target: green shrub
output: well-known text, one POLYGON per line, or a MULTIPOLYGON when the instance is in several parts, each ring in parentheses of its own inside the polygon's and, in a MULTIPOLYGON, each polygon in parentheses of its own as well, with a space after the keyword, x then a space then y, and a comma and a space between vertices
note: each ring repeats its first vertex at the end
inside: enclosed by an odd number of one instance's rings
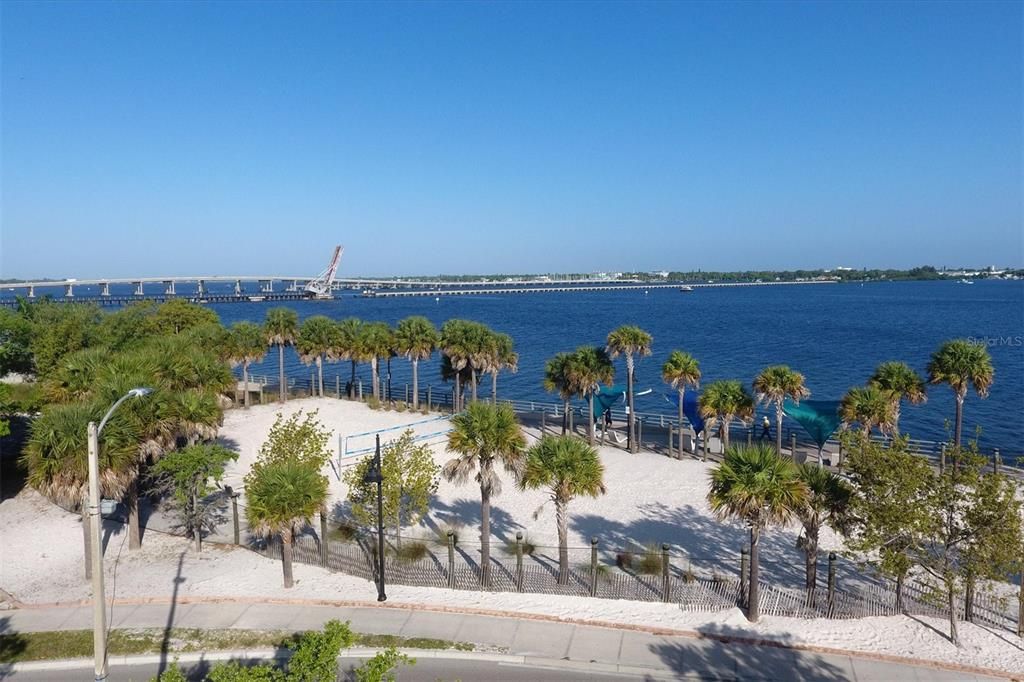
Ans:
POLYGON ((407 404, 401 401, 397 401, 394 406, 395 411, 401 413, 405 412, 407 409, 407 404))
POLYGON ((395 552, 395 556, 401 563, 412 563, 418 561, 427 557, 429 553, 427 545, 422 541, 405 541, 395 552))
POLYGON ((341 649, 351 647, 355 639, 348 622, 342 623, 336 619, 326 622, 323 631, 310 631, 303 634, 295 647, 288 665, 288 682, 333 682, 336 678, 336 660, 341 649))
POLYGON ((414 665, 415 660, 397 651, 396 647, 390 646, 369 659, 362 665, 354 670, 356 682, 394 682, 395 678, 393 671, 399 664, 414 665))
MULTIPOLYGON (((524 555, 532 556, 536 549, 536 546, 525 536, 522 541, 522 551, 524 555)), ((504 551, 510 555, 515 556, 517 551, 517 542, 513 539, 505 542, 504 551)))
POLYGON ((152 678, 151 682, 188 682, 187 678, 184 673, 180 668, 176 658, 166 670, 165 670, 157 677, 152 678))
POLYGON ((634 569, 639 573, 647 575, 659 575, 662 571, 662 556, 661 551, 656 544, 645 545, 644 553, 634 563, 634 569))
POLYGON ((380 410, 382 406, 381 401, 375 396, 371 395, 366 396, 366 404, 370 409, 375 410, 380 410))
MULTIPOLYGON (((281 670, 270 665, 266 664, 251 666, 244 666, 235 660, 216 664, 212 667, 205 678, 206 682, 285 682, 287 678, 281 670)), ((160 682, 165 682, 161 676, 160 682)))
POLYGON ((352 519, 344 519, 338 522, 337 526, 329 530, 328 537, 332 540, 336 540, 345 543, 355 542, 358 538, 360 534, 360 528, 352 519))

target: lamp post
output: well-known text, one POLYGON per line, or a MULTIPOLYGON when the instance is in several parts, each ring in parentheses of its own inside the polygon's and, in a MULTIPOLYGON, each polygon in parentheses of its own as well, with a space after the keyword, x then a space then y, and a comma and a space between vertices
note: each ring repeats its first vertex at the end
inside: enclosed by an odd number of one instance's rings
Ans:
POLYGON ((142 397, 152 392, 150 388, 134 388, 116 401, 110 408, 97 426, 94 422, 89 422, 87 429, 88 437, 88 463, 89 513, 91 520, 91 551, 93 590, 94 640, 94 665, 95 679, 97 682, 107 679, 106 621, 101 533, 102 520, 99 481, 99 436, 109 419, 122 402, 132 397, 142 397))
POLYGON ((383 479, 381 463, 380 437, 377 433, 375 455, 369 469, 363 477, 363 482, 369 484, 375 483, 377 487, 378 533, 378 551, 377 555, 379 580, 378 585, 378 602, 386 601, 387 597, 385 593, 384 560, 383 512, 382 507, 382 485, 383 479))

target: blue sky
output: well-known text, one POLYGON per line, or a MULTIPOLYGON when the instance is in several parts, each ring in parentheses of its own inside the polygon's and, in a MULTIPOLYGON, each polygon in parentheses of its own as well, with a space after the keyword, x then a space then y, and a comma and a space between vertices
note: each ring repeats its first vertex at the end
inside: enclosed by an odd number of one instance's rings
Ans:
POLYGON ((2 3, 2 217, 0 277, 203 274, 313 274, 323 267, 335 242, 347 247, 341 271, 351 274, 894 266, 1022 264, 1022 3, 987 3, 528 4, 6 3, 2 3))

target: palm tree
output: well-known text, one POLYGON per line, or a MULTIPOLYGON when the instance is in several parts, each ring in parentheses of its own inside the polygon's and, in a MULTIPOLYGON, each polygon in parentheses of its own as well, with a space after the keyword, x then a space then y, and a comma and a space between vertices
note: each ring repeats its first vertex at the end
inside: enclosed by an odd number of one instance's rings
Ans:
POLYGON ((595 443, 594 402, 594 396, 600 389, 602 383, 611 384, 614 378, 614 366, 606 351, 602 348, 594 346, 581 346, 571 355, 567 369, 569 382, 574 392, 586 397, 588 401, 588 442, 592 447, 595 443))
POLYGON ((482 372, 486 371, 493 361, 494 350, 494 332, 485 325, 475 322, 471 322, 466 325, 464 340, 468 354, 471 373, 471 398, 474 403, 478 400, 478 391, 479 377, 482 372))
POLYGON ((337 327, 336 346, 333 353, 337 359, 351 361, 351 375, 349 384, 350 390, 348 398, 352 398, 356 383, 356 367, 358 362, 364 361, 360 352, 359 341, 362 322, 357 318, 351 317, 338 322, 337 327))
POLYGON ((797 510, 797 515, 803 526, 804 534, 799 543, 805 554, 806 578, 806 587, 810 605, 816 587, 817 559, 820 528, 825 525, 844 533, 850 521, 849 509, 854 490, 845 480, 823 468, 806 463, 799 466, 799 476, 806 486, 808 494, 804 505, 797 510))
POLYGON ((461 384, 463 370, 469 366, 471 352, 468 327, 473 323, 458 319, 447 320, 441 327, 439 348, 449 361, 455 383, 453 411, 459 411, 462 405, 461 384))
POLYGON ((258 535, 265 536, 279 535, 281 540, 284 587, 291 588, 294 584, 292 570, 292 546, 296 530, 308 525, 312 516, 323 508, 328 496, 328 481, 312 463, 289 458, 259 463, 252 468, 245 478, 246 512, 249 525, 258 535))
POLYGON ((854 422, 860 425, 862 430, 862 438, 866 441, 870 436, 871 430, 876 427, 884 434, 890 431, 894 419, 892 402, 888 394, 875 386, 870 385, 863 387, 854 387, 850 389, 840 402, 839 414, 848 429, 854 422))
POLYGON ((677 350, 673 350, 662 368, 662 379, 678 391, 679 458, 682 458, 683 449, 682 428, 684 420, 684 398, 687 385, 698 389, 702 374, 697 360, 687 352, 677 350))
MULTIPOLYGON (((318 394, 320 398, 324 397, 323 365, 325 359, 337 349, 337 328, 334 322, 325 316, 317 315, 305 320, 300 327, 295 342, 296 351, 304 364, 316 363, 319 387, 318 394)), ((311 387, 311 394, 315 387, 311 387)))
POLYGON ((451 357, 447 355, 442 355, 440 366, 440 375, 443 382, 455 381, 455 387, 453 394, 453 412, 459 408, 455 407, 460 404, 460 400, 458 392, 460 386, 468 385, 471 380, 471 371, 468 364, 458 371, 455 370, 452 364, 451 357))
POLYGON ((284 364, 284 347, 294 344, 297 332, 298 318, 295 311, 284 307, 276 307, 267 311, 263 327, 266 341, 268 345, 277 346, 279 357, 279 401, 283 403, 287 400, 287 387, 284 364))
POLYGON ((569 421, 570 409, 570 401, 575 394, 574 387, 570 373, 570 368, 572 357, 570 353, 559 353, 545 362, 545 372, 543 380, 543 385, 546 391, 557 392, 563 402, 562 435, 566 435, 567 429, 572 429, 569 421))
POLYGON ((235 324, 231 328, 229 344, 229 359, 233 364, 242 366, 243 386, 243 403, 245 408, 249 407, 250 403, 248 370, 251 363, 261 361, 266 355, 267 347, 263 332, 260 326, 252 322, 243 321, 235 324))
POLYGON ((519 483, 521 489, 546 489, 555 507, 559 547, 559 584, 567 584, 569 575, 569 566, 567 542, 568 505, 571 500, 580 496, 597 497, 606 492, 603 480, 604 468, 596 450, 575 436, 545 436, 527 451, 525 469, 519 483))
POLYGON ((507 370, 513 373, 517 372, 519 357, 515 351, 513 339, 508 334, 500 333, 492 333, 492 355, 488 364, 487 371, 491 374, 492 384, 492 404, 497 404, 497 382, 499 370, 507 370))
POLYGON ((886 362, 879 365, 869 380, 869 384, 873 385, 890 395, 893 409, 892 431, 895 435, 899 435, 899 429, 898 424, 900 416, 901 401, 905 399, 912 404, 921 404, 927 400, 925 382, 917 373, 904 362, 886 362))
POLYGON ((65 403, 88 398, 91 394, 96 377, 111 358, 110 350, 101 346, 83 349, 63 356, 53 370, 42 381, 43 393, 49 403, 65 403))
POLYGON ((963 404, 969 386, 972 386, 981 399, 987 397, 989 389, 993 382, 994 371, 989 353, 985 346, 963 339, 946 341, 932 356, 927 368, 928 382, 934 384, 945 383, 950 385, 956 395, 955 440, 957 447, 961 445, 963 404))
POLYGON ((792 461, 781 458, 770 445, 758 444, 751 447, 728 448, 722 463, 712 469, 710 487, 707 498, 713 512, 722 520, 735 519, 747 525, 750 531, 750 567, 747 618, 753 623, 759 619, 759 543, 761 531, 771 524, 784 525, 807 503, 808 492, 806 484, 800 479, 797 467, 792 461))
MULTIPOLYGON (((88 449, 87 426, 90 421, 99 422, 104 412, 95 404, 74 403, 47 406, 32 423, 29 437, 20 460, 27 471, 29 484, 45 496, 61 506, 80 509, 84 544, 85 576, 91 578, 91 554, 88 505, 88 449)), ((125 496, 134 477, 138 450, 138 436, 119 412, 105 427, 100 440, 99 463, 99 483, 101 497, 120 499, 125 496)))
POLYGON ((420 316, 411 316, 400 321, 395 329, 394 339, 396 352, 410 360, 412 368, 413 409, 418 409, 419 405, 418 394, 418 364, 420 360, 429 359, 436 348, 439 341, 439 335, 435 327, 427 318, 420 316))
POLYGON ((367 322, 360 326, 358 343, 360 355, 371 363, 372 377, 372 393, 374 397, 381 399, 381 385, 379 373, 379 364, 380 358, 387 358, 391 356, 394 346, 393 332, 385 322, 367 322))
POLYGON ((634 393, 635 358, 651 355, 652 336, 637 326, 629 325, 623 325, 609 333, 606 343, 606 349, 612 359, 621 354, 625 356, 627 369, 628 436, 628 445, 631 453, 639 453, 639 445, 636 440, 634 393))
MULTIPOLYGON (((789 398, 797 403, 810 395, 810 390, 806 389, 804 375, 791 369, 785 365, 774 365, 766 368, 759 373, 753 382, 753 389, 759 403, 774 404, 776 423, 776 450, 781 457, 782 451, 782 438, 783 406, 785 399, 789 398)), ((790 455, 795 457, 795 452, 790 455)))
MULTIPOLYGON (((701 414, 706 420, 717 420, 720 425, 720 431, 722 436, 723 452, 729 448, 729 429, 732 420, 737 418, 743 421, 751 418, 754 413, 754 401, 741 382, 734 380, 718 380, 706 386, 698 401, 698 407, 701 414)), ((705 443, 708 436, 706 423, 705 443)))
POLYGON ((484 587, 490 584, 489 544, 490 536, 490 498, 501 493, 501 480, 495 468, 497 463, 518 480, 525 465, 525 438, 512 408, 507 405, 492 405, 485 403, 471 403, 466 410, 454 416, 451 421, 452 429, 448 435, 447 449, 458 455, 443 466, 442 473, 447 480, 460 485, 468 481, 469 477, 476 471, 475 480, 479 483, 481 495, 481 580, 484 587))
POLYGON ((213 441, 216 437, 223 418, 223 411, 218 403, 217 396, 211 392, 193 389, 171 394, 169 412, 175 426, 176 434, 185 440, 187 447, 201 442, 213 441))

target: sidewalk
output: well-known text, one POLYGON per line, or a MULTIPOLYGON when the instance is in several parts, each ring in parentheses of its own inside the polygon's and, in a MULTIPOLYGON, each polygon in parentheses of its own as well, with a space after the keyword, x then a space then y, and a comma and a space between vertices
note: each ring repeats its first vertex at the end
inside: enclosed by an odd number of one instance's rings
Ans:
MULTIPOLYGON (((591 664, 594 673, 619 674, 625 676, 692 677, 737 680, 807 680, 867 682, 889 680, 971 681, 995 679, 969 671, 912 665, 840 654, 731 642, 727 625, 713 636, 691 637, 532 619, 437 611, 409 606, 327 606, 308 603, 286 604, 211 600, 206 603, 117 603, 109 620, 112 628, 282 629, 287 630, 318 629, 329 619, 349 620, 355 632, 432 638, 468 642, 523 658, 523 663, 563 661, 568 665, 591 664)), ((90 606, 50 606, 1 611, 0 620, 7 620, 8 631, 27 632, 90 629, 93 620, 90 606)))

